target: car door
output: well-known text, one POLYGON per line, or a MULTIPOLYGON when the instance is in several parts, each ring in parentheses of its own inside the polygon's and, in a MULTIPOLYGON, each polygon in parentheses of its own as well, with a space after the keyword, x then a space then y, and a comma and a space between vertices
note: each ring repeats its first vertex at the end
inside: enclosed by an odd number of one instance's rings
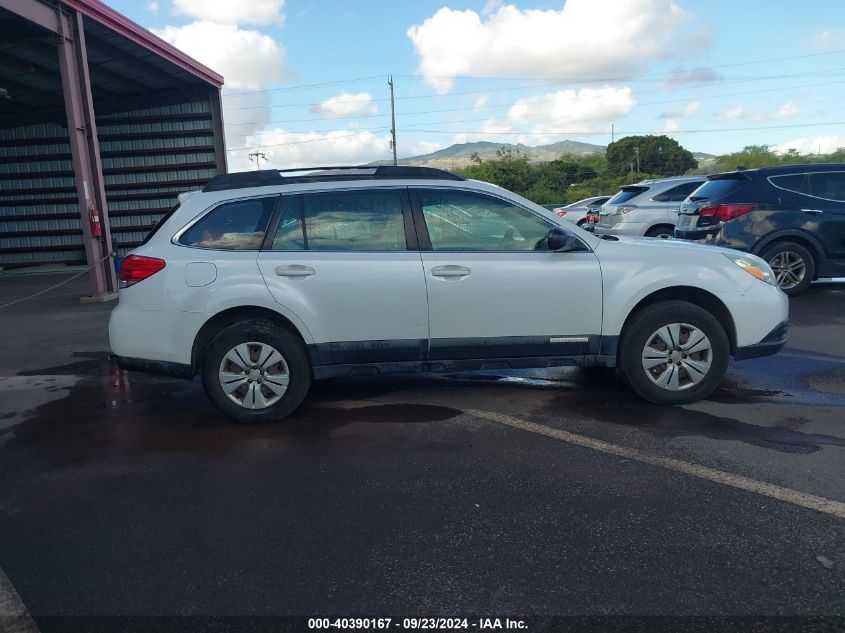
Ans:
POLYGON ((837 269, 826 274, 841 274, 845 268, 845 171, 811 172, 809 179, 809 193, 815 200, 801 208, 802 214, 809 216, 808 227, 821 242, 829 259, 837 269))
POLYGON ((413 361, 423 360, 427 349, 428 323, 426 290, 421 261, 412 227, 406 189, 401 188, 333 189, 283 197, 282 210, 272 237, 258 257, 259 268, 275 300, 297 314, 306 324, 315 340, 320 363, 326 365, 413 361))
POLYGON ((481 192, 442 188, 411 188, 415 220, 419 230, 421 251, 429 302, 430 360, 568 356, 597 352, 602 314, 602 288, 600 267, 596 256, 586 246, 578 252, 551 252, 545 243, 549 230, 557 224, 509 199, 481 192))

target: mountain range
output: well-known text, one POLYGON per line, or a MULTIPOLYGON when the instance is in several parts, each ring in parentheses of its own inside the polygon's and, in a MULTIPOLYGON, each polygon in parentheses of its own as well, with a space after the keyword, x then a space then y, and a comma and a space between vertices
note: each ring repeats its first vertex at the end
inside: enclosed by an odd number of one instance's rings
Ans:
MULTIPOLYGON (((470 163, 472 154, 476 154, 482 158, 493 158, 501 148, 524 154, 530 162, 548 162, 566 154, 578 156, 595 153, 606 153, 606 146, 567 140, 563 140, 555 143, 537 146, 530 146, 522 144, 499 143, 487 141, 455 144, 443 149, 427 154, 399 159, 398 164, 403 165, 424 166, 448 169, 462 167, 470 163)), ((714 159, 714 155, 698 152, 692 154, 699 162, 714 159)), ((375 164, 390 164, 390 161, 380 161, 375 164)))

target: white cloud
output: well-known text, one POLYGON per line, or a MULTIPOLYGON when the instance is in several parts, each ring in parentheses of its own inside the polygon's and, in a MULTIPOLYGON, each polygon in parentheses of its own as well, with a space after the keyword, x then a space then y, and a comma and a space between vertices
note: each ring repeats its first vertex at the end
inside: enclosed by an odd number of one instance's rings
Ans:
POLYGON ((401 142, 397 142, 397 146, 401 153, 401 157, 406 157, 423 155, 431 153, 440 149, 444 146, 438 142, 418 141, 409 147, 406 152, 403 148, 401 142))
POLYGON ((228 155, 230 172, 251 168, 247 155, 256 150, 263 152, 267 155, 268 161, 261 168, 283 168, 324 165, 349 165, 364 164, 378 160, 387 159, 391 154, 389 146, 389 135, 385 134, 378 135, 368 130, 337 130, 326 132, 290 132, 279 128, 259 132, 234 147, 245 148, 238 151, 230 151, 228 155))
POLYGON ((740 120, 750 123, 763 123, 782 120, 792 118, 798 115, 799 109, 795 103, 790 101, 785 103, 774 112, 748 112, 741 106, 735 106, 714 114, 714 119, 721 121, 740 120))
POLYGON ((373 102, 373 97, 369 92, 351 93, 344 91, 339 94, 329 98, 317 105, 312 107, 311 111, 328 118, 338 118, 357 115, 371 115, 377 113, 377 108, 373 102))
POLYGON ((284 17, 282 12, 285 0, 251 0, 247 1, 231 0, 173 0, 173 10, 176 15, 184 15, 196 20, 230 24, 244 23, 261 24, 279 23, 283 22, 284 17))
POLYGON ((820 135, 813 137, 803 137, 794 139, 777 145, 772 148, 775 153, 785 153, 790 149, 795 149, 801 154, 811 154, 820 153, 824 154, 833 152, 840 148, 845 147, 845 136, 835 135, 820 135))
POLYGON ((660 133, 664 133, 666 134, 675 132, 680 128, 676 120, 670 118, 666 120, 663 127, 660 131, 660 133))
POLYGON ((696 100, 693 100, 681 105, 672 106, 668 108, 660 114, 660 118, 670 119, 679 118, 688 118, 697 114, 700 108, 700 102, 696 100))
POLYGON ((662 84, 663 88, 673 88, 679 86, 698 86, 711 84, 722 79, 722 75, 710 68, 702 67, 687 69, 676 67, 669 74, 662 84))
POLYGON ((223 24, 199 21, 179 27, 169 26, 153 32, 189 55, 223 75, 227 88, 256 89, 268 84, 279 82, 286 78, 285 57, 283 48, 269 36, 254 30, 244 30, 233 24, 223 24))
POLYGON ((601 88, 585 88, 578 90, 562 90, 523 98, 516 101, 502 118, 491 118, 484 123, 479 133, 456 135, 456 142, 465 142, 492 137, 510 142, 523 142, 533 144, 552 142, 555 134, 564 137, 567 133, 599 131, 607 128, 608 124, 631 111, 636 102, 631 89, 605 86, 601 88), (509 138, 502 138, 504 133, 508 133, 509 138))
POLYGON ((674 55, 676 38, 683 37, 682 27, 690 16, 671 0, 567 0, 561 10, 521 10, 512 5, 502 6, 486 18, 471 10, 459 11, 444 7, 418 25, 411 26, 407 32, 419 57, 419 71, 441 95, 450 90, 456 77, 464 75, 495 77, 555 78, 588 79, 631 75, 642 71, 649 60, 674 55))
POLYGON ((156 14, 160 11, 160 6, 157 0, 148 0, 146 4, 146 9, 150 12, 156 14))
POLYGON ((714 118, 718 120, 733 120, 742 118, 745 114, 744 108, 740 106, 728 108, 720 112, 714 114, 714 118))
POLYGON ((487 0, 483 6, 481 10, 481 14, 486 16, 491 14, 495 12, 505 4, 502 0, 487 0))
POLYGON ((833 50, 845 48, 845 29, 826 29, 813 36, 812 41, 815 47, 824 50, 833 50))
POLYGON ((473 110, 477 111, 482 109, 489 103, 490 95, 486 93, 480 95, 476 98, 473 106, 473 110))

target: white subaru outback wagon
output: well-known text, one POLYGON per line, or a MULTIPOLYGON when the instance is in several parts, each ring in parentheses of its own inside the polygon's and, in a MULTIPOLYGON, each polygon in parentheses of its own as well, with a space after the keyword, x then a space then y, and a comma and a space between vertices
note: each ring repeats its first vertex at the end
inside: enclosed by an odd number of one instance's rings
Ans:
POLYGON ((110 316, 110 343, 117 363, 121 368, 189 378, 199 373, 209 398, 226 415, 239 423, 281 420, 299 407, 314 380, 365 373, 454 371, 575 365, 618 367, 636 393, 655 404, 684 404, 706 397, 720 384, 730 358, 743 359, 776 353, 785 343, 789 305, 766 262, 754 255, 680 241, 591 235, 520 196, 496 186, 431 168, 382 166, 238 173, 214 177, 202 191, 181 195, 181 202, 122 264, 119 303, 110 316))

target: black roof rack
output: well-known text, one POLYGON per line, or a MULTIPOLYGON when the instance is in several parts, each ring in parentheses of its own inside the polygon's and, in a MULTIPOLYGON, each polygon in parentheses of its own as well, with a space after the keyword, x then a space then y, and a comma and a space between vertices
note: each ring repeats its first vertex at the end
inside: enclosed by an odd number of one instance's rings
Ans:
POLYGON ((464 181, 463 177, 441 169, 411 166, 383 166, 362 165, 358 166, 341 166, 315 167, 230 173, 213 177, 203 189, 204 192, 217 191, 242 188, 326 181, 370 180, 387 179, 416 179, 464 181))

